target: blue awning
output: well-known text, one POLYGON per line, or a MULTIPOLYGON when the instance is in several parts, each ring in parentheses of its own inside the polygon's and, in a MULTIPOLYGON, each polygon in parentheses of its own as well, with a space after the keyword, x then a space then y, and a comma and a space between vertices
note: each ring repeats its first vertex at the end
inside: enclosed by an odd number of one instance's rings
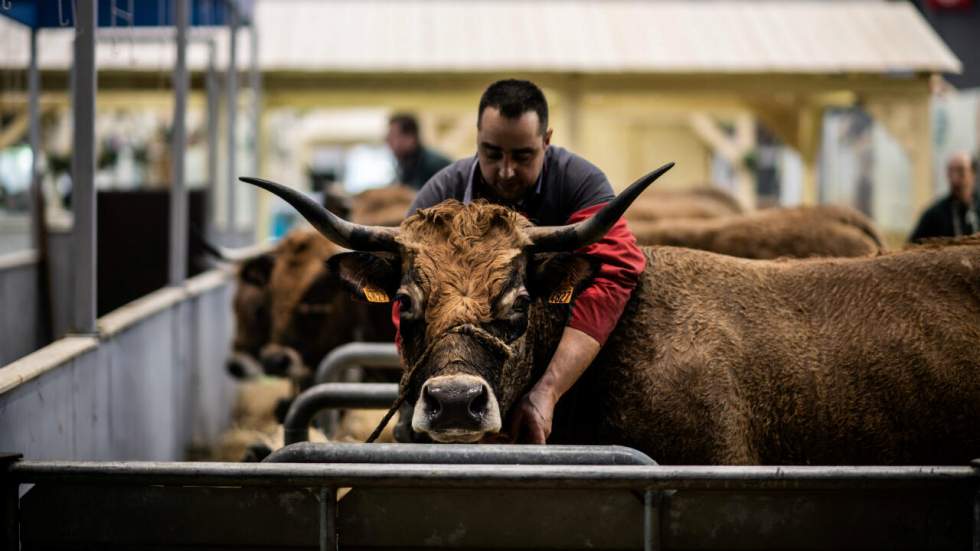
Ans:
MULTIPOLYGON (((172 26, 174 17, 174 0, 98 0, 98 27, 151 27, 172 26)), ((0 0, 0 15, 6 16, 34 29, 69 27, 74 25, 74 4, 76 0, 0 0)), ((191 25, 199 27, 228 25, 229 19, 229 6, 234 5, 239 12, 239 24, 246 25, 251 22, 254 9, 254 0, 191 0, 191 25)))

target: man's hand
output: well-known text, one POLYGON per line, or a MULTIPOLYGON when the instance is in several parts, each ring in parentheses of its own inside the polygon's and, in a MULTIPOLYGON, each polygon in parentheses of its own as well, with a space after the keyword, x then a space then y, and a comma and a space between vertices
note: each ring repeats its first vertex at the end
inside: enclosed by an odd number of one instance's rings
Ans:
POLYGON ((552 430, 553 415, 557 397, 545 390, 536 387, 522 398, 513 416, 510 433, 513 441, 534 444, 545 444, 552 430))
POLYGON ((570 327, 566 327, 558 346, 544 374, 528 394, 523 397, 514 411, 511 423, 511 439, 515 442, 520 441, 535 444, 545 444, 551 433, 555 405, 561 396, 571 388, 599 352, 600 346, 598 342, 586 333, 570 327))

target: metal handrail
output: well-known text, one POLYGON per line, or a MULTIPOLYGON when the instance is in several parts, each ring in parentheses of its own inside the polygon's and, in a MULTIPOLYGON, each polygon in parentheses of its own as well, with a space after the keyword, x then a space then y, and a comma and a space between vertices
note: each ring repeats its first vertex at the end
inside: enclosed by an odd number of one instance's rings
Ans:
POLYGON ((401 366, 396 346, 392 343, 355 342, 340 346, 332 350, 318 365, 314 379, 315 383, 324 383, 338 379, 334 376, 347 369, 355 367, 380 367, 397 368, 401 366))
POLYGON ((284 432, 284 444, 288 445, 309 440, 308 428, 312 420, 321 410, 335 408, 387 409, 398 397, 398 385, 393 383, 324 383, 312 387, 303 392, 293 400, 283 422, 284 432))
POLYGON ((9 480, 18 484, 50 482, 121 485, 143 484, 164 485, 232 485, 278 487, 346 487, 547 488, 679 490, 873 490, 924 488, 954 488, 968 490, 970 484, 980 484, 980 470, 966 466, 931 467, 782 466, 651 466, 467 465, 422 464, 362 464, 151 462, 87 462, 22 460, 14 463, 8 469, 9 480))
POLYGON ((301 442, 276 450, 263 461, 269 463, 350 463, 425 464, 501 465, 506 464, 529 465, 656 465, 655 461, 638 450, 622 446, 567 446, 476 444, 333 444, 301 442))

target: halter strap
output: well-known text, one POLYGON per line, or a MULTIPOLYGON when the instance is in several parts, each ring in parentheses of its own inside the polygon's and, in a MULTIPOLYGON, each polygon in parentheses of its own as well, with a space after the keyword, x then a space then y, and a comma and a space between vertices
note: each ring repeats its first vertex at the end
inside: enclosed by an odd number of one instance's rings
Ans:
MULTIPOLYGON (((405 401, 408 388, 415 371, 426 361, 439 340, 435 339, 426 346, 421 356, 403 373, 399 383, 399 394, 395 401, 377 426, 365 442, 372 443, 378 438, 395 413, 405 401)), ((451 328, 442 336, 453 334, 462 334, 476 339, 493 352, 504 357, 505 361, 510 359, 513 355, 513 348, 501 339, 493 335, 484 329, 472 324, 462 324, 451 328)))

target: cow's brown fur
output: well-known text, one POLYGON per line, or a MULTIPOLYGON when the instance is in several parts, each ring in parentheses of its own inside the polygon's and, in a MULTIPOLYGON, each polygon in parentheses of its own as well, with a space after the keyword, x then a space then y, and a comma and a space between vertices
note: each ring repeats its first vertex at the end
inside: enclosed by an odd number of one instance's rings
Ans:
POLYGON ((882 239, 870 220, 854 209, 833 205, 812 207, 778 208, 741 215, 710 219, 675 219, 656 222, 630 222, 629 226, 641 245, 669 245, 710 251, 745 258, 768 259, 783 257, 848 257, 872 255, 883 251, 882 239))
MULTIPOLYGON (((980 454, 980 359, 975 348, 980 340, 980 237, 936 247, 920 247, 870 258, 756 261, 673 247, 646 247, 647 267, 613 334, 579 386, 598 408, 599 441, 628 444, 667 464, 911 464, 961 464, 980 454)), ((526 220, 500 207, 477 203, 465 206, 451 201, 420 212, 402 224, 402 285, 419 285, 426 296, 425 330, 404 327, 406 364, 419 359, 419 344, 433 343, 450 351, 435 357, 421 373, 426 377, 479 365, 494 387, 504 413, 533 381, 557 345, 569 308, 550 305, 539 295, 532 306, 527 332, 512 343, 514 358, 495 364, 486 363, 479 345, 444 331, 460 323, 489 324, 495 295, 527 278, 521 247, 527 243, 526 220)))
POLYGON ((362 192, 355 196, 352 203, 351 220, 360 224, 382 226, 398 226, 405 217, 406 213, 415 197, 415 191, 410 187, 399 185, 367 190, 362 192))
POLYGON ((715 188, 702 187, 683 190, 650 190, 640 197, 624 215, 629 222, 651 222, 661 220, 684 218, 710 219, 744 213, 744 209, 736 199, 724 191, 715 188))
POLYGON ((325 259, 342 250, 310 227, 304 227, 288 233, 277 248, 277 258, 269 282, 270 309, 272 336, 274 341, 286 331, 293 315, 305 291, 323 271, 325 259))

